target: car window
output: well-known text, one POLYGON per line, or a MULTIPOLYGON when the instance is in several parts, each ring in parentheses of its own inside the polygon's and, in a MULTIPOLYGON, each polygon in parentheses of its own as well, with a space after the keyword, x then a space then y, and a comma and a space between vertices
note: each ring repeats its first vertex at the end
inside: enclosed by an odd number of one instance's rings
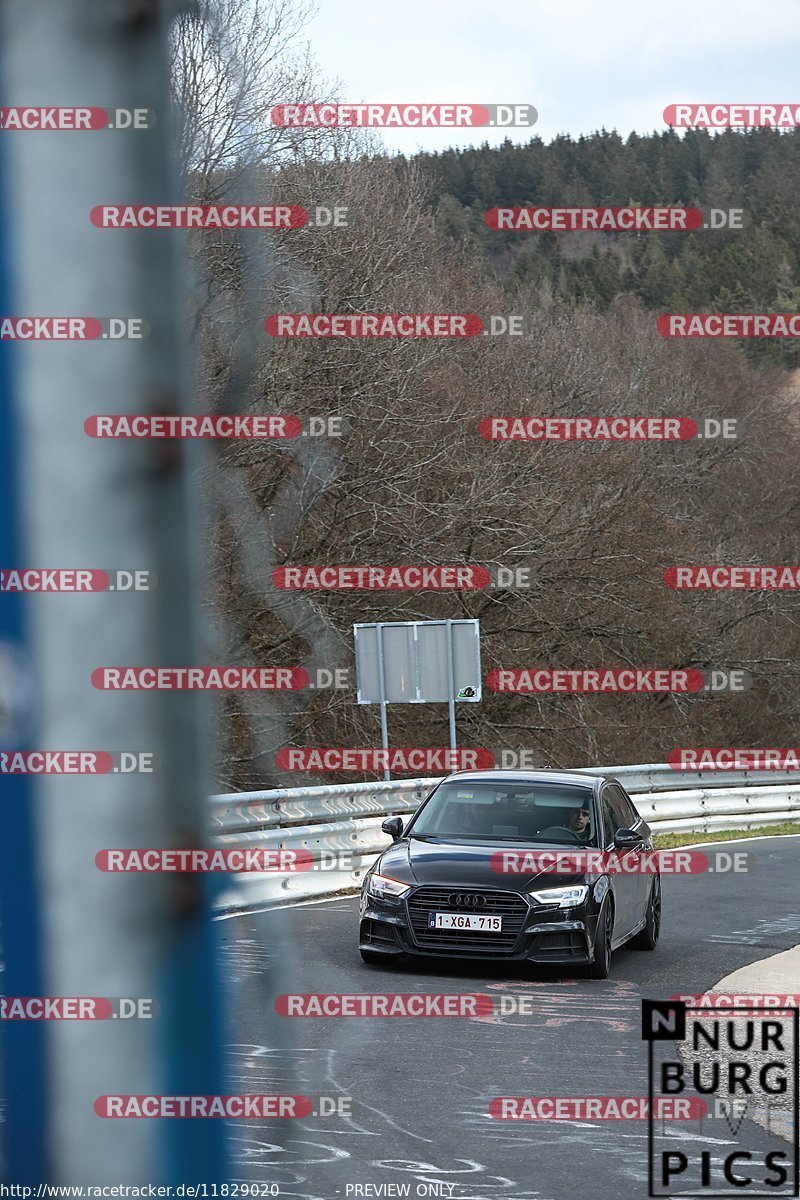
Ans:
POLYGON ((616 786, 609 783, 608 788, 609 793, 611 810, 613 815, 614 829, 614 834, 618 829, 629 827, 628 815, 622 802, 622 798, 616 786))
POLYGON ((610 790, 612 790, 614 811, 618 814, 620 821, 618 828, 632 828, 639 822, 640 817, 633 804, 620 784, 610 784, 610 790))
POLYGON ((605 839, 605 845, 612 841, 617 829, 621 827, 618 820, 619 815, 615 810, 613 794, 610 785, 605 785, 602 790, 601 801, 605 839))
POLYGON ((591 788, 571 785, 515 783, 476 781, 443 782, 420 811, 406 831, 412 836, 525 841, 570 845, 580 842, 587 845, 596 844, 591 788), (584 808, 587 815, 579 816, 584 808), (576 833, 569 832, 574 825, 576 833))

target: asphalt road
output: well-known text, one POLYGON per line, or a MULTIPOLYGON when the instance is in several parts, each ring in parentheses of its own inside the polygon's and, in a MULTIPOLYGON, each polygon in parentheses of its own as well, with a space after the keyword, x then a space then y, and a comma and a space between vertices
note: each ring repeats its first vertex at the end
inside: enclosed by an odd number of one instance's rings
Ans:
MULTIPOLYGON (((586 1196, 595 1200, 648 1195, 647 1121, 509 1122, 488 1116, 489 1101, 496 1096, 647 1096, 647 1048, 641 1037, 641 999, 707 991, 725 974, 800 943, 800 893, 797 888, 799 843, 795 837, 737 843, 749 856, 747 873, 665 878, 662 935, 656 952, 616 951, 609 980, 595 981, 539 968, 427 963, 389 970, 363 966, 356 948, 357 899, 353 897, 233 917, 219 922, 222 961, 232 1016, 228 1050, 231 1092, 284 1092, 351 1098, 351 1116, 310 1117, 283 1123, 231 1124, 234 1158, 231 1179, 278 1184, 281 1196, 331 1198, 439 1195, 457 1200, 571 1200, 586 1196), (287 1019, 275 1015, 276 993, 473 992, 534 998, 534 1014, 448 1019, 287 1019)), ((715 1162, 745 1140, 760 1151, 788 1146, 747 1120, 739 1132, 707 1120, 661 1126, 670 1147, 710 1150, 715 1162)))

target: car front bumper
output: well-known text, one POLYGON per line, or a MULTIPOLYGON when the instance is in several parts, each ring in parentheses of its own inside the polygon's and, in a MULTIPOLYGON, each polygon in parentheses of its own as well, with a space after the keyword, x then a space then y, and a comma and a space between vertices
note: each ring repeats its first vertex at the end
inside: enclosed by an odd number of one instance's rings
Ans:
POLYGON ((362 892, 360 915, 359 943, 360 949, 392 958, 404 955, 441 958, 446 957, 488 961, 526 961, 538 963, 585 965, 593 962, 593 947, 597 916, 587 905, 566 909, 532 905, 526 897, 516 893, 511 894, 525 907, 519 906, 519 919, 507 935, 493 944, 493 934, 476 935, 471 931, 442 931, 425 929, 424 919, 427 908, 418 899, 425 888, 418 888, 396 901, 379 900, 362 892), (409 902, 416 898, 418 903, 409 911, 409 902))

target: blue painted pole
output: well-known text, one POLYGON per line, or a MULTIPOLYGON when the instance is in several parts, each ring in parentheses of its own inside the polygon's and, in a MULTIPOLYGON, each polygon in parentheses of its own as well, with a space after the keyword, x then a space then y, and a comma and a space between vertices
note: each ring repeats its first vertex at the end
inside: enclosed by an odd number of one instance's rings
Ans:
POLYGON ((157 765, 152 774, 117 773, 99 778, 4 779, 0 864, 1 941, 10 967, 0 985, 7 994, 40 995, 30 792, 35 785, 45 949, 41 954, 47 990, 56 995, 152 997, 160 1008, 155 1020, 50 1022, 47 1032, 48 1088, 43 1090, 41 1024, 20 1021, 4 1029, 10 1181, 80 1185, 224 1183, 226 1123, 219 1120, 100 1120, 93 1102, 105 1094, 210 1094, 222 1091, 219 1005, 206 881, 199 877, 152 878, 100 873, 95 854, 108 847, 195 846, 207 836, 206 730, 200 705, 184 694, 107 695, 90 685, 91 671, 100 665, 198 662, 203 524, 193 449, 171 457, 158 444, 107 445, 85 436, 82 423, 90 413, 149 411, 156 403, 187 411, 180 239, 166 232, 97 230, 88 216, 102 202, 174 203, 175 143, 170 132, 168 18, 184 1, 1 0, 3 71, 10 96, 45 106, 101 104, 110 110, 144 108, 157 114, 154 128, 91 132, 0 135, 0 149, 14 156, 6 181, 14 223, 14 313, 142 317, 151 331, 146 339, 30 345, 20 350, 15 389, 24 420, 21 449, 14 438, 7 390, 0 381, 0 567, 120 567, 153 571, 159 584, 153 593, 34 597, 0 596, 0 711, 8 709, 10 725, 0 750, 31 737, 19 710, 29 672, 21 667, 23 617, 38 603, 30 640, 40 678, 39 748, 150 751, 157 765), (12 502, 12 469, 26 463, 19 493, 24 499, 28 562, 15 542, 19 505, 12 502))
MULTIPOLYGON (((32 786, 28 776, 0 774, 0 817, 3 832, 0 841, 0 945, 5 966, 0 982, 3 996, 34 996, 42 994, 41 956, 32 786)), ((0 1021, 3 1091, 6 1100, 2 1176, 9 1183, 31 1185, 46 1180, 46 1150, 44 1132, 44 1029, 37 1021, 0 1021)), ((35 723, 33 674, 25 638, 23 596, 0 592, 0 751, 30 748, 35 723)), ((17 466, 17 437, 9 344, 0 341, 0 570, 26 565, 21 545, 17 466)), ((0 139, 0 316, 9 313, 5 206, 4 202, 3 143, 0 139)))

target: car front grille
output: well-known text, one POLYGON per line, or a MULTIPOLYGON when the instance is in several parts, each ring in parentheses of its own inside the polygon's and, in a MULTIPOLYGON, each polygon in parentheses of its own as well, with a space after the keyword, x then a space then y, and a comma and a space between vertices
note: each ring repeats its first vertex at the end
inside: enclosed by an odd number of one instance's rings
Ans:
POLYGON ((423 886, 415 891, 407 901, 413 940, 420 949, 446 955, 486 956, 509 955, 513 953, 526 918, 530 910, 525 900, 514 892, 476 888, 431 887, 423 886), (430 912, 478 912, 482 915, 498 915, 502 917, 502 931, 497 933, 475 930, 437 930, 428 927, 428 917, 430 912), (453 905, 450 900, 454 895, 467 896, 479 894, 486 903, 472 908, 469 904, 453 905))

